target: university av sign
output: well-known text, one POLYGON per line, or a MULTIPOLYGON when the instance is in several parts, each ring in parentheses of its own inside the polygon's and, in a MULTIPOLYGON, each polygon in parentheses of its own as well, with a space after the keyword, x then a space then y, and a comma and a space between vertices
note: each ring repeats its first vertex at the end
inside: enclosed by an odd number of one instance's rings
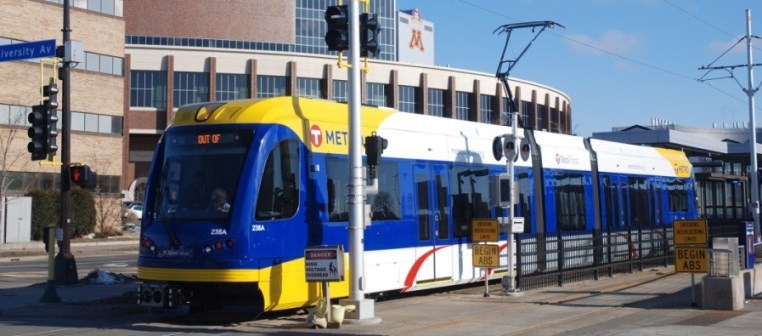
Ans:
POLYGON ((0 62, 47 57, 51 57, 56 55, 56 44, 54 39, 46 40, 12 44, 0 46, 0 62))

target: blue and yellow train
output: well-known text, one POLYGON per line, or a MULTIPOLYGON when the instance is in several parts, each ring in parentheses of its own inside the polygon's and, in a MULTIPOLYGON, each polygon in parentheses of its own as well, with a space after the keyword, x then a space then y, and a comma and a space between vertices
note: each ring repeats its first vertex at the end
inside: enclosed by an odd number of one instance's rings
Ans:
MULTIPOLYGON (((164 307, 190 306, 200 309, 233 303, 255 304, 266 312, 314 305, 320 295, 320 285, 305 279, 304 254, 307 246, 342 245, 348 251, 348 149, 349 135, 347 105, 325 100, 293 97, 278 97, 267 99, 201 103, 181 107, 156 147, 147 184, 138 263, 140 303, 164 307)), ((505 172, 506 166, 492 155, 493 138, 511 132, 509 127, 397 112, 389 108, 362 107, 362 137, 376 133, 389 140, 379 169, 379 193, 368 197, 373 220, 365 229, 364 267, 367 293, 400 292, 475 282, 498 276, 498 271, 472 267, 471 219, 497 217, 500 210, 490 205, 490 177, 505 172)), ((697 217, 690 161, 679 151, 615 143, 559 134, 520 129, 526 139, 515 163, 517 214, 525 218, 525 231, 538 233, 577 232, 627 227, 648 228, 671 224, 674 219, 697 217)), ((331 297, 348 296, 347 280, 330 284, 331 297)), ((508 241, 503 233, 501 244, 504 249, 508 241)), ((505 254, 500 265, 508 265, 505 254)))

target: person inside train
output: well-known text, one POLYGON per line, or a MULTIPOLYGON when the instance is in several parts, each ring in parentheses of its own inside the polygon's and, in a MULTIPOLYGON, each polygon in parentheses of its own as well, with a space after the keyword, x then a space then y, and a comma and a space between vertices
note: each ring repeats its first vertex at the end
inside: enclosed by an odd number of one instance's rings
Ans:
POLYGON ((211 198, 211 211, 217 212, 226 213, 230 210, 230 205, 227 201, 227 195, 224 189, 220 188, 216 188, 212 191, 211 198))

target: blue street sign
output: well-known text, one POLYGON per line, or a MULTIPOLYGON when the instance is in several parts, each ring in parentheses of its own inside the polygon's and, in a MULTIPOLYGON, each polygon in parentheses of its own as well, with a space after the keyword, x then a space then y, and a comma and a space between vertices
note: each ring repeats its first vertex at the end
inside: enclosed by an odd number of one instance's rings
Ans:
POLYGON ((46 40, 12 44, 0 46, 0 62, 45 57, 55 56, 56 52, 56 48, 55 39, 46 40))

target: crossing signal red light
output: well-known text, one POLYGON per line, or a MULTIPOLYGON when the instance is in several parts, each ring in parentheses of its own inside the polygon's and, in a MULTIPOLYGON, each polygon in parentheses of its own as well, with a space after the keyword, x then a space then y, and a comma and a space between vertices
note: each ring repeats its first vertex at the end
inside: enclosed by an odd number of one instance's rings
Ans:
POLYGON ((83 188, 93 188, 96 186, 97 178, 97 174, 91 170, 88 165, 73 165, 69 167, 69 173, 71 182, 83 188))

